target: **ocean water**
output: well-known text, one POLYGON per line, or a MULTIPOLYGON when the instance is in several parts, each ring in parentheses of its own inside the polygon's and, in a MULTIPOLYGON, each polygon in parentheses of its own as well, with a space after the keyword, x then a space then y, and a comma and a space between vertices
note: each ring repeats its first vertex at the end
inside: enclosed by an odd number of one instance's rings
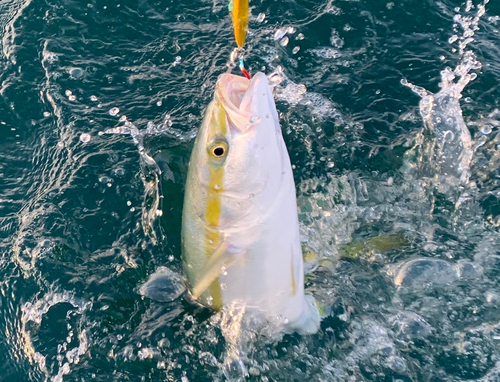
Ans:
POLYGON ((236 367, 227 366, 228 341, 219 316, 190 302, 183 292, 180 252, 180 227, 185 178, 192 142, 212 95, 217 76, 224 71, 234 44, 226 1, 2 0, 0 4, 0 133, 0 381, 418 381, 500 381, 500 2, 333 0, 251 1, 252 15, 246 49, 246 64, 251 74, 261 69, 279 80, 274 92, 285 138, 294 168, 302 239, 307 262, 306 289, 326 306, 328 312, 317 335, 254 336, 247 344, 236 367), (170 282, 144 296, 148 278, 163 275, 170 282))

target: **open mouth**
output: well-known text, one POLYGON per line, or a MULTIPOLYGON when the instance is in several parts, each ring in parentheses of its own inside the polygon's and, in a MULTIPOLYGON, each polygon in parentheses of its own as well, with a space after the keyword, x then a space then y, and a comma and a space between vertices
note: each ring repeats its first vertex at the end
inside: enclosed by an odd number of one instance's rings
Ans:
POLYGON ((219 77, 218 92, 220 97, 223 102, 225 107, 228 108, 235 110, 233 111, 244 112, 240 108, 241 103, 249 87, 251 82, 246 78, 230 74, 224 74, 219 77))

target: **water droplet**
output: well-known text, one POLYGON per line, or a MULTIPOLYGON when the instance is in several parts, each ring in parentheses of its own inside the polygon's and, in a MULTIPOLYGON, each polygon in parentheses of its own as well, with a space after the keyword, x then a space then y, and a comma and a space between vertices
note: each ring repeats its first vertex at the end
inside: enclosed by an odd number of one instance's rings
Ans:
POLYGON ((279 40, 285 36, 287 29, 287 27, 282 27, 284 28, 279 28, 279 29, 275 31, 274 36, 274 40, 279 40))
POLYGON ((112 183, 110 182, 108 182, 107 185, 107 187, 112 187, 112 183))
POLYGON ((131 206, 132 204, 132 202, 131 201, 127 201, 126 205, 127 203, 127 206, 131 206))
POLYGON ((220 286, 221 290, 225 290, 227 287, 228 286, 224 283, 220 283, 220 286))
POLYGON ((162 101, 160 100, 156 102, 157 107, 158 106, 162 106, 162 101))
POLYGON ((110 109, 108 113, 110 114, 108 115, 114 116, 118 115, 119 111, 120 111, 118 107, 114 107, 110 109))
POLYGON ((91 95, 90 98, 90 100, 94 102, 98 101, 98 99, 95 95, 91 95))
POLYGON ((135 210, 135 207, 131 207, 130 210, 132 212, 136 211, 135 210))
POLYGON ((257 15, 256 21, 261 23, 262 22, 263 22, 265 18, 265 14, 263 13, 259 13, 258 17, 257 15))
POLYGON ((297 46, 293 48, 292 52, 293 54, 297 54, 299 52, 300 48, 301 47, 297 46))
POLYGON ((117 336, 117 340, 120 340, 124 337, 122 335, 118 334, 117 336))
POLYGON ((268 77, 269 85, 271 86, 275 86, 281 83, 283 79, 283 75, 282 74, 283 70, 281 66, 278 66, 275 71, 269 74, 268 77))
POLYGON ((90 141, 91 139, 91 135, 87 133, 82 133, 79 138, 81 142, 86 143, 90 141))
POLYGON ((296 28, 292 26, 291 26, 287 28, 287 32, 285 33, 290 34, 294 34, 296 32, 296 28))
POLYGON ((289 38, 287 36, 283 37, 280 41, 279 44, 284 47, 285 46, 287 46, 289 42, 289 38))
POLYGON ((71 101, 75 101, 76 100, 76 96, 75 95, 71 95, 67 98, 71 101))
POLYGON ((447 141, 451 142, 452 141, 455 139, 455 135, 451 130, 447 130, 444 134, 443 136, 443 140, 446 142, 447 141))
POLYGON ((214 187, 215 190, 220 190, 221 186, 219 184, 215 184, 214 187))
POLYGON ((335 166, 334 162, 330 161, 328 162, 327 163, 327 168, 333 168, 335 166))
POLYGON ((258 124, 261 120, 259 116, 254 115, 249 118, 249 123, 252 125, 258 124))
POLYGON ((227 270, 226 266, 223 265, 221 268, 221 274, 225 276, 227 276, 228 272, 227 274, 227 270))
POLYGON ((500 295, 494 292, 490 291, 487 291, 485 295, 487 303, 491 305, 498 305, 500 302, 500 295))

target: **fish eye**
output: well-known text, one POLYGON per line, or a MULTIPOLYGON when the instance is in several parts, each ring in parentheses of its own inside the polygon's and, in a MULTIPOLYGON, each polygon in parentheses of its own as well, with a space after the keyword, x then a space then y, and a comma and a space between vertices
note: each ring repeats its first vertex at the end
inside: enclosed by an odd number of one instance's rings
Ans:
POLYGON ((220 159, 224 158, 227 154, 228 150, 228 145, 226 141, 218 140, 209 145, 207 149, 208 149, 208 151, 209 155, 216 159, 220 159))
POLYGON ((213 154, 218 157, 222 157, 220 156, 224 155, 224 151, 225 153, 224 147, 220 146, 213 148, 213 154))

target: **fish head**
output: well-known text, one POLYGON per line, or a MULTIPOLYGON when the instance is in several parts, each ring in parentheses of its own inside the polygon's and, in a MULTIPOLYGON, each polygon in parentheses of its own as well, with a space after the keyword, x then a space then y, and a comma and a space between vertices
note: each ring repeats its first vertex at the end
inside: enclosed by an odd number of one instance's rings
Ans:
POLYGON ((209 106, 203 125, 198 135, 197 150, 203 157, 198 161, 205 164, 205 171, 200 168, 203 184, 209 187, 213 187, 228 194, 252 197, 257 194, 270 193, 279 185, 284 166, 290 167, 289 163, 283 163, 283 153, 289 162, 282 136, 272 92, 266 76, 259 72, 251 80, 227 73, 220 76, 217 83, 213 102, 209 106))

